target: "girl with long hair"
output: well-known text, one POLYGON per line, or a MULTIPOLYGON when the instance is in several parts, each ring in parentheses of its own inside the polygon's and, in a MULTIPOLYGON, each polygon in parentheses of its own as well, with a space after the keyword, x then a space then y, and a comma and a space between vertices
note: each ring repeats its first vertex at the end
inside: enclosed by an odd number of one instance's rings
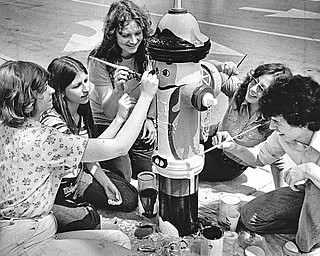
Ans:
MULTIPOLYGON (((241 81, 237 82, 235 77, 227 81, 221 90, 229 99, 228 106, 222 120, 217 124, 210 127, 209 138, 204 144, 206 150, 212 147, 212 137, 219 131, 228 131, 232 137, 250 129, 252 130, 241 136, 238 137, 234 140, 241 145, 248 146, 254 146, 265 140, 272 132, 269 128, 270 121, 264 119, 259 108, 258 101, 267 89, 278 80, 284 79, 292 76, 291 70, 281 63, 266 63, 258 66, 255 70, 251 70, 241 83, 241 81), (252 129, 258 125, 259 127, 252 129)), ((240 159, 233 155, 220 149, 214 149, 205 153, 205 162, 204 167, 200 175, 200 179, 210 181, 225 181, 234 179, 239 176, 247 169, 248 165, 240 159)), ((278 162, 271 165, 271 169, 274 179, 276 187, 282 186, 281 177, 281 170, 284 163, 291 159, 280 159, 278 162)))
MULTIPOLYGON (((146 43, 151 31, 151 22, 148 13, 130 0, 114 1, 105 17, 103 30, 104 34, 102 42, 89 54, 88 65, 90 82, 94 83, 94 89, 91 95, 90 100, 93 114, 93 118, 99 134, 107 128, 115 117, 117 112, 118 107, 117 103, 124 93, 128 93, 131 98, 136 101, 140 96, 140 87, 139 89, 140 76, 145 70, 152 71, 152 65, 146 50, 146 43), (119 68, 106 64, 106 62, 118 65, 119 68)), ((156 137, 155 118, 155 100, 150 107, 142 129, 138 138, 126 156, 124 156, 101 163, 104 168, 113 170, 113 171, 122 175, 129 182, 132 177, 136 179, 138 173, 142 171, 152 170, 152 156, 156 137)))
MULTIPOLYGON (((99 215, 95 208, 129 212, 134 210, 137 206, 137 192, 134 186, 129 183, 120 176, 110 171, 103 170, 97 161, 96 163, 82 163, 76 167, 63 178, 53 207, 53 211, 59 223, 59 232, 80 229, 94 229, 101 226, 99 215)), ((91 138, 94 137, 95 131, 89 100, 92 87, 88 80, 88 73, 84 65, 79 61, 71 57, 63 56, 53 60, 48 67, 48 71, 50 75, 49 85, 56 90, 53 96, 53 108, 43 113, 40 121, 44 124, 54 127, 63 133, 74 134, 84 136, 91 138)), ((124 95, 119 101, 119 109, 116 117, 106 132, 104 137, 112 138, 119 129, 126 119, 130 108, 134 105, 128 96, 124 95)))

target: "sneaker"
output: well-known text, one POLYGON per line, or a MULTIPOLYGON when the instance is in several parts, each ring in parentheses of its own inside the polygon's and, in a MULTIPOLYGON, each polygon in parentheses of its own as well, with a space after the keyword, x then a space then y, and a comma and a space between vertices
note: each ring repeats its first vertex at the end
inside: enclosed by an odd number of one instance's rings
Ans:
POLYGON ((310 252, 306 252, 306 253, 300 251, 300 250, 296 244, 295 241, 289 241, 284 245, 283 250, 285 254, 285 255, 290 256, 320 256, 320 245, 317 245, 312 248, 310 252))

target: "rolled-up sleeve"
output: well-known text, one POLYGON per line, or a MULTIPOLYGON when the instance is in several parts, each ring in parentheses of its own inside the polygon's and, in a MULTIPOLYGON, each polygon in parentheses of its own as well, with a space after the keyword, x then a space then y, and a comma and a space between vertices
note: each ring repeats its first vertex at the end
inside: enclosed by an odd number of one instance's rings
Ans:
POLYGON ((265 165, 271 164, 272 163, 279 159, 279 158, 285 154, 285 152, 279 140, 279 135, 277 132, 273 132, 267 139, 267 140, 254 147, 258 149, 258 159, 265 165))

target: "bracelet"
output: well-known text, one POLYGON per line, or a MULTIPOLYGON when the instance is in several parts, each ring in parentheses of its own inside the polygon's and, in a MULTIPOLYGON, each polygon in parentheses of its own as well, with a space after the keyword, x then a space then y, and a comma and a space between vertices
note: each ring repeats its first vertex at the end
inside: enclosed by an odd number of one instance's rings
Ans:
POLYGON ((150 120, 154 125, 156 125, 156 121, 154 117, 147 116, 146 119, 146 120, 150 120))
POLYGON ((155 120, 155 118, 153 117, 147 116, 146 119, 148 119, 154 122, 155 120))

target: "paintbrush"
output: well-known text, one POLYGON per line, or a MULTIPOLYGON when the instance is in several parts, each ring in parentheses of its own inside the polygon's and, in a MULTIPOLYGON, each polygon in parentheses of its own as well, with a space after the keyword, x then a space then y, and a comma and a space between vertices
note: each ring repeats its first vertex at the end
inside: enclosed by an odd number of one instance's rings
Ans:
MULTIPOLYGON (((88 57, 94 60, 98 61, 104 64, 114 68, 119 69, 123 68, 125 66, 122 66, 112 63, 105 61, 95 57, 90 56, 88 57)), ((142 75, 136 72, 129 69, 128 72, 132 74, 138 78, 139 79, 140 79, 142 75)))
MULTIPOLYGON (((136 89, 141 85, 141 80, 137 85, 130 90, 125 93, 129 94, 136 89)), ((150 72, 149 70, 149 74, 155 75, 153 74, 155 74, 155 70, 151 70, 150 72)))
MULTIPOLYGON (((238 64, 237 63, 237 68, 239 68, 239 67, 247 56, 249 54, 245 54, 238 64)), ((231 78, 232 74, 230 74, 226 80, 226 82, 225 80, 222 86, 223 87, 227 81, 231 78)))
POLYGON ((204 151, 204 153, 206 153, 218 147, 223 143, 231 141, 251 131, 261 126, 263 124, 259 124, 243 132, 239 133, 239 134, 227 139, 224 141, 204 151))

